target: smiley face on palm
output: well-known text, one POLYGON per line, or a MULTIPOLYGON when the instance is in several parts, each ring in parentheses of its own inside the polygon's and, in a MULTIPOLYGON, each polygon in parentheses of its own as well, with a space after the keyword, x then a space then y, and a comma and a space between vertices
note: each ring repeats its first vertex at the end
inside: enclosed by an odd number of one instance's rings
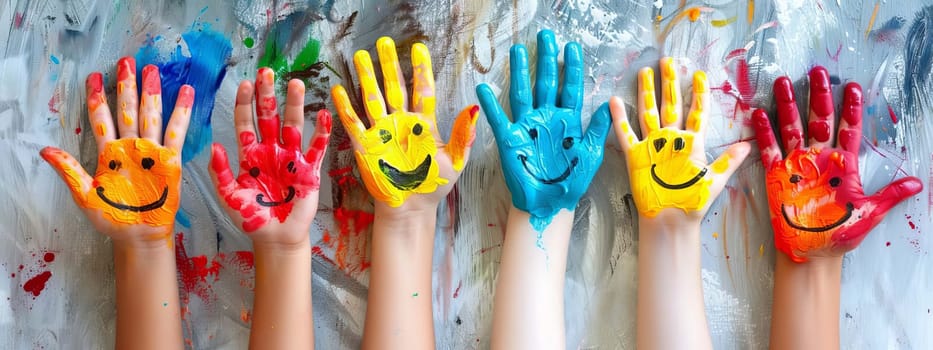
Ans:
POLYGON ((843 108, 835 148, 833 143, 835 116, 829 75, 825 68, 817 66, 810 71, 809 147, 804 147, 801 121, 794 96, 792 82, 786 77, 778 78, 774 84, 774 90, 781 136, 787 156, 783 158, 767 115, 763 110, 756 110, 752 116, 766 174, 766 185, 776 248, 796 262, 805 262, 810 256, 839 256, 856 247, 893 206, 922 190, 922 183, 915 177, 901 178, 870 197, 865 195, 859 178, 858 153, 861 140, 862 88, 856 83, 848 83, 844 90, 843 108))
POLYGON ((332 88, 332 96, 342 123, 351 137, 362 178, 371 195, 377 200, 392 207, 400 207, 412 196, 418 194, 428 195, 428 202, 434 203, 444 197, 450 190, 463 168, 474 138, 474 128, 478 107, 472 105, 461 111, 454 123, 450 143, 443 144, 436 127, 434 78, 430 55, 425 45, 419 43, 413 44, 411 53, 414 79, 410 110, 407 101, 407 93, 394 41, 386 36, 376 42, 385 85, 385 100, 377 82, 372 61, 367 51, 357 51, 353 58, 359 78, 364 106, 369 118, 370 128, 363 125, 352 106, 346 91, 340 84, 332 88))
POLYGON ((187 85, 180 87, 175 110, 162 137, 161 82, 157 66, 148 65, 142 69, 142 99, 138 94, 136 80, 136 65, 132 57, 119 59, 117 66, 117 94, 120 117, 115 128, 104 90, 102 73, 89 74, 86 83, 89 120, 99 149, 98 164, 96 175, 92 178, 70 154, 57 148, 47 147, 40 152, 41 156, 54 167, 69 187, 75 201, 83 210, 97 230, 116 239, 165 240, 170 242, 171 229, 179 204, 181 184, 181 152, 194 98, 194 89, 187 85), (122 138, 116 139, 118 129, 122 138))
POLYGON ((680 129, 684 122, 680 90, 674 59, 664 58, 659 62, 662 73, 661 86, 662 102, 659 113, 655 96, 654 74, 652 68, 643 68, 639 73, 639 90, 638 103, 644 140, 639 140, 630 126, 621 100, 615 98, 609 103, 616 128, 616 132, 627 161, 634 200, 640 214, 649 218, 657 216, 662 210, 670 208, 678 209, 693 218, 702 218, 711 202, 723 188, 726 182, 748 153, 749 145, 743 142, 734 144, 712 164, 707 165, 704 144, 705 120, 708 114, 706 106, 710 101, 708 83, 704 71, 697 71, 693 78, 693 105, 686 119, 686 129, 680 129))
POLYGON ((565 80, 558 105, 558 49, 553 31, 545 30, 538 33, 538 71, 533 100, 529 72, 528 53, 523 45, 514 45, 510 51, 511 79, 510 101, 514 122, 510 122, 491 88, 484 83, 477 86, 477 94, 496 139, 507 185, 512 194, 512 202, 515 207, 531 214, 532 222, 537 229, 542 230, 560 209, 573 210, 588 187, 603 159, 603 146, 609 127, 608 107, 603 105, 594 113, 587 131, 583 132, 580 118, 583 102, 583 59, 581 46, 573 41, 565 46, 565 80))
POLYGON ((319 111, 315 131, 306 154, 302 152, 302 130, 304 122, 304 84, 296 79, 288 83, 285 113, 285 123, 281 127, 274 85, 274 72, 268 68, 260 68, 257 73, 255 87, 247 81, 241 83, 237 93, 234 121, 237 130, 240 149, 240 174, 235 177, 229 166, 226 150, 219 144, 214 143, 212 150, 211 173, 219 195, 232 219, 255 240, 273 239, 279 242, 294 242, 306 237, 306 229, 313 219, 317 206, 321 164, 330 134, 331 116, 326 110, 319 111), (252 119, 253 95, 254 90, 257 121, 261 141, 257 139, 252 119))

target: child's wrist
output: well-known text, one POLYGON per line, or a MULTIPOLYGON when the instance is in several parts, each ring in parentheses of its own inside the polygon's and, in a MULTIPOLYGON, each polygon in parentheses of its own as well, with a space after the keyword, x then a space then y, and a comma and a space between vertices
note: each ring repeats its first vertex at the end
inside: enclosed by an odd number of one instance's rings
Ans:
POLYGON ((253 249, 256 253, 263 252, 282 254, 304 253, 306 251, 310 251, 310 239, 306 235, 304 238, 297 241, 285 242, 268 240, 256 239, 253 240, 253 249))

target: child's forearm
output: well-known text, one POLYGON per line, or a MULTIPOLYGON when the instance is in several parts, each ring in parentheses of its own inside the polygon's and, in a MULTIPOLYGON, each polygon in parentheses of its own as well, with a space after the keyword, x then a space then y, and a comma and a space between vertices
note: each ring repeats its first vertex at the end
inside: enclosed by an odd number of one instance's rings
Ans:
POLYGON ((536 231, 530 222, 528 213, 512 207, 509 214, 495 293, 491 342, 491 349, 563 349, 565 345, 564 316, 564 303, 563 296, 567 254, 574 213, 573 211, 561 210, 543 232, 536 231))
POLYGON ((127 242, 114 240, 113 245, 116 284, 117 324, 115 349, 181 349, 183 345, 175 256, 171 241, 127 242))
POLYGON ((311 251, 309 241, 297 244, 288 245, 254 242, 256 278, 255 294, 250 342, 250 349, 312 349, 314 344, 313 329, 311 283, 311 251))
POLYGON ((379 203, 375 209, 374 227, 372 238, 372 260, 367 308, 362 348, 367 349, 434 349, 431 275, 433 246, 437 210, 394 212, 379 203))
POLYGON ((704 301, 702 291, 699 224, 679 222, 672 223, 662 220, 639 217, 637 312, 637 343, 639 349, 711 349, 712 345, 705 316, 704 301))
POLYGON ((771 349, 839 349, 839 314, 842 256, 834 257, 810 257, 807 263, 794 263, 786 255, 778 253, 776 259, 770 345, 771 349))

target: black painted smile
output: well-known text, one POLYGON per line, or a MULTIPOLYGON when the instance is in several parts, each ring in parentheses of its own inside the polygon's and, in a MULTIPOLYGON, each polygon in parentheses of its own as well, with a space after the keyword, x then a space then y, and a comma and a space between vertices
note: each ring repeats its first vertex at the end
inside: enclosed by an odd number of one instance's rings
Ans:
POLYGON ((579 158, 575 157, 571 160, 570 164, 560 176, 554 178, 548 179, 544 179, 537 176, 529 169, 526 163, 527 159, 526 155, 519 155, 519 159, 520 159, 525 169, 532 177, 541 182, 545 184, 554 184, 565 180, 571 175, 573 168, 579 163, 579 158))
POLYGON ((162 207, 167 199, 168 193, 167 187, 164 189, 160 198, 152 203, 140 206, 133 206, 120 203, 113 201, 106 197, 104 193, 105 190, 101 185, 96 188, 97 195, 107 204, 116 209, 125 210, 136 212, 144 212, 153 210, 162 207))
POLYGON ((270 202, 263 199, 264 195, 260 193, 256 197, 256 201, 259 205, 267 207, 273 207, 281 205, 290 202, 293 198, 295 194, 295 190, 293 186, 288 186, 288 193, 285 198, 281 201, 277 201, 270 202))
POLYGON ((704 177, 708 169, 704 167, 694 177, 687 181, 683 183, 679 184, 670 184, 662 180, 655 172, 656 164, 653 164, 650 171, 653 180, 661 186, 668 189, 684 189, 689 187, 695 184, 704 177))
POLYGON ((417 167, 409 171, 402 171, 394 167, 384 160, 379 158, 379 169, 387 178, 390 183, 399 190, 413 190, 422 184, 426 178, 431 166, 431 155, 428 155, 417 167))
POLYGON ((849 201, 846 205, 846 212, 840 219, 835 222, 831 224, 819 227, 807 227, 796 224, 791 221, 787 213, 786 213, 784 204, 781 205, 781 209, 783 217, 786 223, 793 228, 799 230, 810 232, 821 232, 830 230, 835 228, 841 225, 847 221, 851 216, 854 209, 854 205, 849 201))

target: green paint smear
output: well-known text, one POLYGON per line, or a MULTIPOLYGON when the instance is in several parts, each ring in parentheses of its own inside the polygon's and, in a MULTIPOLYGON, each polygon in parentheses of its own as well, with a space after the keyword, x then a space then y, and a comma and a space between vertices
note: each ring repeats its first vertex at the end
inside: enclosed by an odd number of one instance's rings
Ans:
POLYGON ((250 37, 246 37, 248 38, 243 39, 243 44, 248 48, 252 48, 254 45, 254 39, 250 37))
POLYGON ((311 38, 305 45, 292 62, 288 63, 288 56, 283 52, 285 46, 272 39, 266 41, 265 49, 263 54, 257 63, 257 68, 268 67, 274 71, 277 76, 282 76, 283 74, 295 71, 300 71, 308 69, 313 65, 318 62, 320 51, 320 41, 311 38))

